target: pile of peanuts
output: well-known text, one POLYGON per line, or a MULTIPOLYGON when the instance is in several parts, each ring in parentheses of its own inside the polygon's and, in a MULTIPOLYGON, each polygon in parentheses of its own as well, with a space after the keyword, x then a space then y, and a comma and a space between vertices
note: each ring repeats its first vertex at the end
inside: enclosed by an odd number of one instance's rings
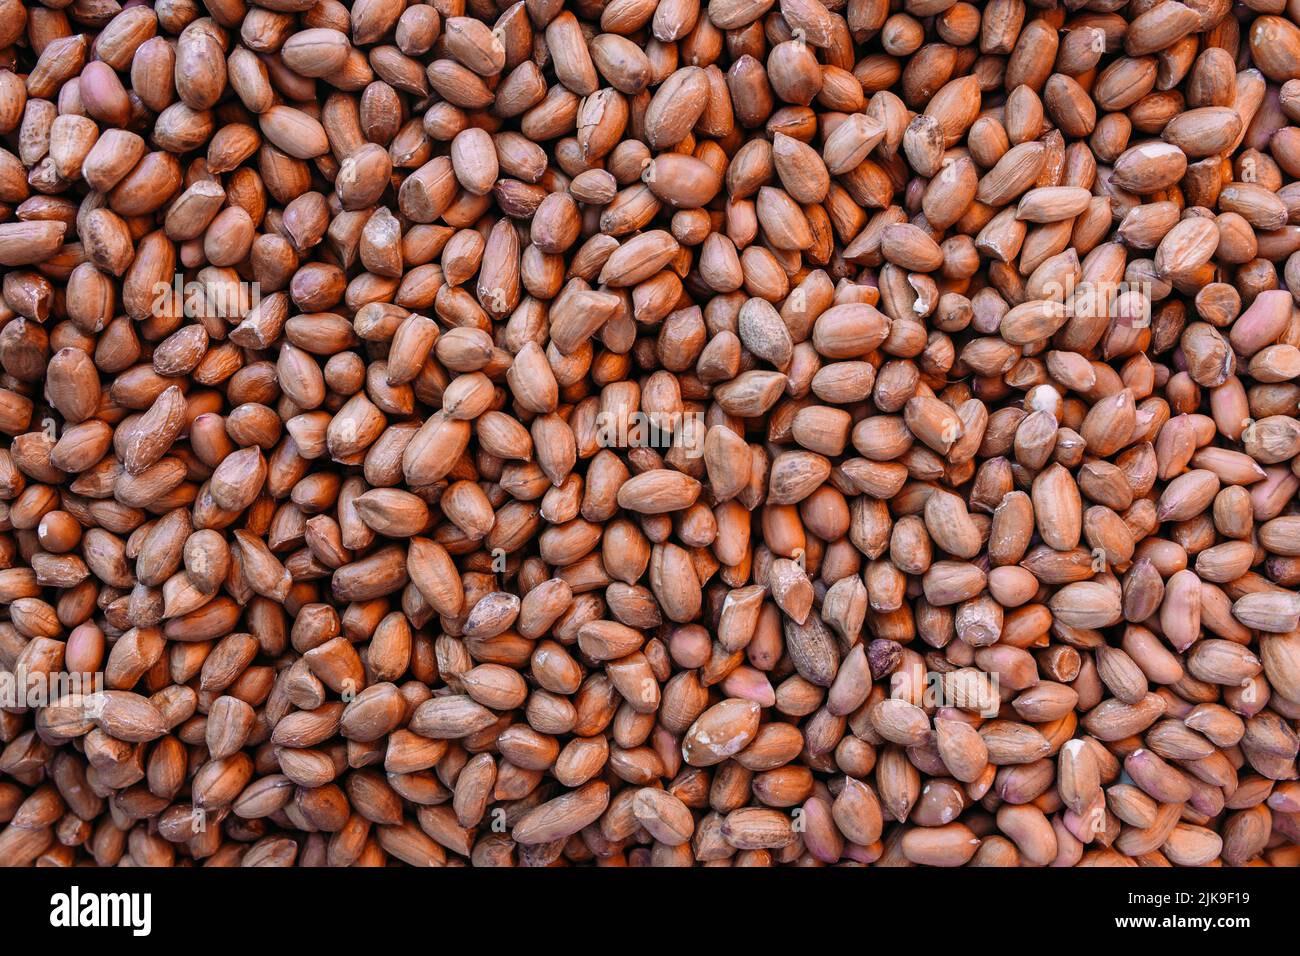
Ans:
POLYGON ((354 0, 0 0, 0 866, 442 866, 1135 866, 1300 865, 1300 309, 1300 11, 1276 0, 354 0))

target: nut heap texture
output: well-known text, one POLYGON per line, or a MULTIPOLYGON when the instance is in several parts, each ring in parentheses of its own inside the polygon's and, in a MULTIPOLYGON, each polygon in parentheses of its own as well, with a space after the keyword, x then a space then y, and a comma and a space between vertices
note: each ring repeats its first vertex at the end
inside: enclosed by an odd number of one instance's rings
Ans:
POLYGON ((1300 419, 1300 152, 1300 4, 1225 0, 522 0, 157 0, 0 0, 0 433, 0 863, 12 865, 1256 865, 1300 865, 1300 419))

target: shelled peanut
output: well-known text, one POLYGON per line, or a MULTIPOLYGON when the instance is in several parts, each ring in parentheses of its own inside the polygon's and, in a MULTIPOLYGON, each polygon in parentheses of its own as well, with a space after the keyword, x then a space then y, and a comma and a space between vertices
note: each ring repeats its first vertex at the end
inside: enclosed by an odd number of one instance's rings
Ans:
POLYGON ((0 3, 0 863, 8 865, 697 865, 1174 866, 1300 865, 1300 312, 1300 10, 1272 0, 1040 0, 612 0, 602 2, 180 0, 0 3))

